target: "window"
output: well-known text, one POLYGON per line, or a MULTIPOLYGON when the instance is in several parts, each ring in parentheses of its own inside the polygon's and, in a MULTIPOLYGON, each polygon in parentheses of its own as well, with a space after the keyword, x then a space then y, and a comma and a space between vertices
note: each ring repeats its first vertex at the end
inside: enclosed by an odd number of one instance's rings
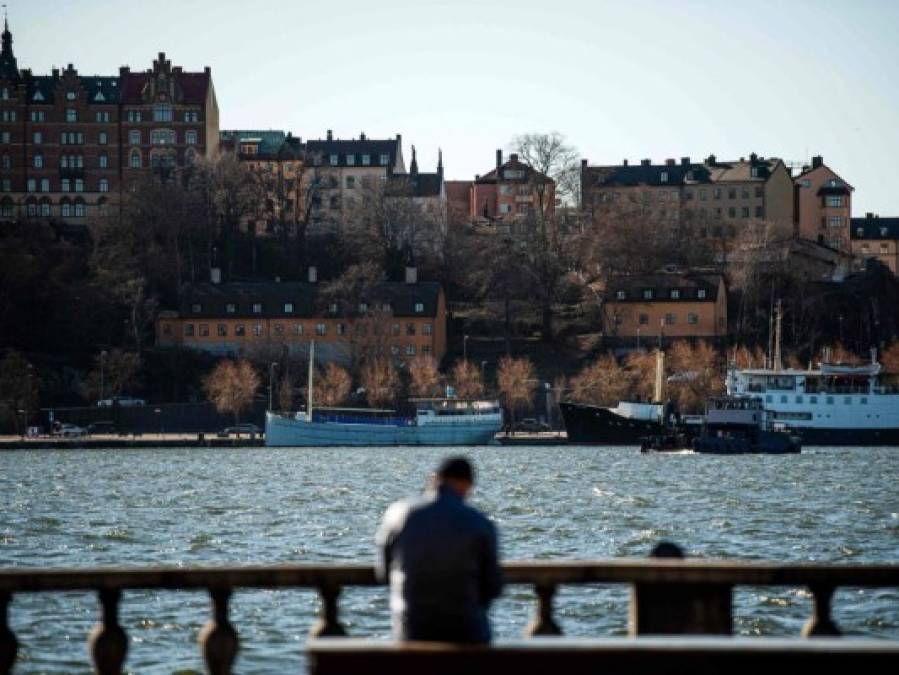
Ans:
POLYGON ((184 335, 188 337, 190 337, 194 336, 194 324, 190 323, 188 323, 184 325, 184 335))
POLYGON ((388 165, 389 161, 389 154, 384 153, 386 154, 380 154, 380 156, 379 161, 380 165, 384 166, 388 165))
POLYGON ((199 122, 199 113, 196 111, 185 111, 184 114, 184 122, 199 122))
POLYGON ((742 207, 741 212, 741 216, 744 218, 748 218, 750 214, 749 208, 747 207, 742 207))
POLYGON ((0 135, 0 142, 7 144, 11 142, 11 137, 10 132, 6 131, 3 131, 0 135))
POLYGON ((828 196, 826 199, 826 207, 841 207, 843 204, 843 200, 842 196, 828 196))
POLYGON ((199 335, 203 337, 208 337, 209 335, 209 325, 207 324, 199 324, 199 335))
POLYGON ((616 293, 616 299, 621 300, 625 300, 626 298, 626 292, 623 290, 618 290, 616 293))
POLYGON ((129 131, 128 139, 129 137, 129 144, 134 145, 139 145, 141 142, 141 134, 140 130, 133 129, 129 131))
POLYGON ((293 325, 293 334, 296 336, 302 336, 304 332, 303 324, 299 323, 293 325))
POLYGON ((834 397, 832 396, 827 396, 826 399, 826 403, 829 405, 833 405, 834 403, 834 397))
POLYGON ((61 191, 64 192, 70 192, 71 190, 71 183, 70 179, 64 177, 61 181, 61 191))
POLYGON ((341 336, 345 335, 346 331, 346 324, 342 323, 338 323, 336 326, 336 334, 340 336, 341 336))
POLYGON ((84 180, 80 178, 76 178, 74 183, 75 191, 79 193, 84 191, 84 180))
POLYGON ((391 327, 391 334, 397 337, 400 333, 400 324, 396 323, 393 323, 391 327))
POLYGON ((424 304, 421 302, 416 302, 414 306, 414 311, 417 313, 422 313, 424 310, 424 304))
POLYGON ((829 218, 829 226, 833 228, 838 228, 842 226, 843 222, 843 218, 840 216, 833 216, 829 218))
POLYGON ((810 396, 809 400, 810 404, 817 404, 818 400, 817 396, 810 396))
POLYGON ((253 303, 252 306, 252 312, 255 314, 261 314, 262 312, 262 303, 253 303))
POLYGON ((280 323, 276 323, 275 325, 274 323, 274 331, 275 335, 280 336, 282 336, 284 332, 284 325, 280 323))
POLYGON ((236 312, 236 304, 234 303, 227 303, 225 307, 226 313, 231 314, 237 313, 236 312))
POLYGON ((263 335, 263 325, 259 323, 257 323, 253 325, 253 332, 254 336, 259 337, 263 335))
POLYGON ((95 122, 110 122, 110 116, 108 111, 96 111, 95 116, 95 122))
POLYGON ((366 166, 370 165, 371 161, 371 156, 368 154, 364 154, 362 155, 361 156, 361 164, 365 166, 366 166))
POLYGON ((763 196, 763 189, 764 188, 756 186, 754 191, 756 199, 757 198, 762 198, 763 196))
POLYGON ((429 336, 433 334, 433 325, 430 323, 426 323, 422 325, 422 335, 429 336))
POLYGON ((736 188, 729 188, 728 191, 728 198, 731 199, 735 199, 737 196, 737 192, 736 188))
POLYGON ((98 158, 98 164, 99 168, 108 168, 108 155, 104 154, 100 154, 98 158))
POLYGON ((153 110, 153 121, 158 122, 169 122, 173 121, 173 110, 171 105, 166 103, 155 104, 153 110))
POLYGON ((36 179, 32 178, 29 178, 26 183, 26 191, 28 192, 32 192, 36 191, 36 179))
POLYGON ((66 201, 61 203, 61 213, 62 217, 72 217, 72 207, 70 202, 66 201))
POLYGON ((77 122, 77 111, 74 109, 66 109, 66 122, 77 122))
POLYGON ((648 325, 649 321, 649 317, 648 314, 643 313, 639 315, 639 324, 642 325, 648 325))
POLYGON ((405 352, 407 356, 414 356, 416 353, 416 349, 415 345, 406 345, 405 352))
POLYGON ((31 111, 30 118, 32 122, 41 122, 45 121, 45 115, 44 111, 31 111))
POLYGON ((315 328, 315 332, 317 336, 322 336, 326 335, 326 325, 323 323, 317 323, 315 328))
POLYGON ((704 289, 698 289, 697 292, 697 298, 700 299, 705 299, 708 292, 704 289))
POLYGON ((728 216, 732 218, 736 216, 736 209, 733 207, 729 207, 728 210, 728 216))
POLYGON ((672 289, 670 293, 671 300, 672 299, 679 299, 680 297, 680 290, 678 289, 672 289))
POLYGON ((360 314, 364 314, 367 313, 368 309, 368 304, 365 302, 361 302, 358 306, 358 310, 360 314))
POLYGON ((416 334, 416 327, 414 323, 407 323, 406 330, 406 335, 409 336, 415 336, 416 334))
POLYGON ((668 181, 668 172, 666 171, 662 171, 660 175, 660 182, 665 183, 669 182, 668 181))
POLYGON ((127 113, 127 120, 130 122, 140 122, 142 117, 141 111, 137 110, 129 110, 127 113))
POLYGON ((721 196, 722 192, 720 188, 714 188, 713 192, 713 196, 715 200, 721 199, 721 196))
POLYGON ((748 199, 750 196, 750 192, 748 188, 744 186, 741 190, 741 197, 744 199, 748 199))
POLYGON ((333 302, 329 304, 329 313, 334 314, 336 314, 338 310, 338 304, 333 302))
POLYGON ((194 130, 189 130, 185 132, 185 143, 188 145, 197 145, 197 132, 194 130))
POLYGON ((220 337, 226 337, 227 335, 227 325, 225 324, 218 324, 217 327, 217 335, 220 337))
POLYGON ((33 134, 33 143, 38 145, 43 143, 42 142, 42 132, 36 130, 33 134))
POLYGON ((339 158, 337 154, 331 154, 329 158, 329 164, 333 166, 337 166, 339 162, 339 158))
POLYGON ((332 195, 329 199, 329 208, 332 209, 338 209, 339 207, 339 200, 337 196, 336 195, 332 195))
POLYGON ((675 314, 671 313, 667 313, 664 320, 666 325, 674 325, 676 321, 676 317, 675 314))
POLYGON ((698 315, 695 313, 688 313, 688 324, 695 325, 698 323, 698 315))
POLYGON ((150 135, 151 139, 151 144, 156 145, 174 145, 176 141, 175 131, 171 130, 152 130, 150 135))
POLYGON ((162 330, 163 336, 170 337, 171 337, 172 333, 172 327, 170 323, 165 323, 163 324, 162 325, 162 330))
POLYGON ((764 207, 760 206, 756 206, 755 209, 755 217, 758 218, 763 218, 764 216, 764 207))
POLYGON ((129 163, 130 167, 134 169, 141 168, 142 164, 142 159, 140 151, 133 149, 130 155, 130 159, 129 163))
POLYGON ((33 167, 37 169, 43 168, 43 154, 35 154, 33 157, 33 167))
POLYGON ((651 300, 653 297, 653 291, 650 289, 644 289, 642 294, 644 299, 651 300))
POLYGON ((49 217, 51 212, 51 206, 49 201, 43 201, 40 205, 40 213, 42 217, 49 217))
POLYGON ((293 313, 294 309, 294 304, 291 302, 286 302, 283 306, 283 311, 288 314, 293 313))
POLYGON ((242 324, 237 324, 235 327, 235 336, 237 336, 241 337, 245 336, 245 326, 242 324))
POLYGON ((353 176, 346 176, 345 183, 347 189, 354 189, 355 187, 355 177, 353 176))
POLYGON ((346 164, 347 166, 351 166, 355 165, 355 155, 353 154, 347 154, 346 157, 346 164))
POLYGON ((108 179, 99 179, 98 192, 105 193, 109 191, 109 184, 108 179))

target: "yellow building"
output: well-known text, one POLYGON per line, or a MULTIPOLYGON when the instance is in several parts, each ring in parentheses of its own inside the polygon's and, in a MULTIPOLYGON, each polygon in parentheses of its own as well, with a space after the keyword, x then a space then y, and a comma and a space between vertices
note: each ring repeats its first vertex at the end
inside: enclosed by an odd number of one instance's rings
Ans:
POLYGON ((872 213, 868 213, 865 218, 851 218, 850 239, 852 253, 861 259, 875 258, 888 267, 894 275, 899 274, 899 218, 882 218, 872 213))
POLYGON ((648 345, 662 336, 666 339, 691 338, 715 339, 727 336, 727 295, 723 276, 716 274, 674 272, 645 275, 620 276, 611 280, 604 295, 603 312, 603 329, 605 337, 614 342, 636 345, 642 339, 648 345))
POLYGON ((310 282, 247 282, 194 284, 185 289, 179 309, 160 312, 156 322, 156 344, 162 347, 183 347, 224 356, 269 358, 276 360, 285 354, 302 357, 308 353, 310 341, 315 340, 317 360, 347 363, 369 354, 391 355, 397 361, 410 360, 418 355, 431 356, 440 361, 446 353, 446 302, 442 287, 437 282, 418 282, 414 268, 407 269, 407 282, 385 282, 375 286, 363 296, 351 298, 329 296, 315 280, 314 268, 310 268, 310 282))

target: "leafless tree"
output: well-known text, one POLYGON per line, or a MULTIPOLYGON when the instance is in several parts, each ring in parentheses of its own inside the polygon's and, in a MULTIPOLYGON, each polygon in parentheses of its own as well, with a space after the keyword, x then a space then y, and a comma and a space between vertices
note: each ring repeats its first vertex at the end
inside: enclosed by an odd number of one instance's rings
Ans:
POLYGON ((410 390, 413 395, 419 397, 431 397, 439 394, 440 386, 440 374, 438 369, 436 360, 429 356, 418 355, 408 364, 408 370, 410 378, 410 390))
MULTIPOLYGON (((557 131, 546 133, 533 132, 516 135, 510 143, 512 150, 517 153, 522 161, 541 175, 552 179, 557 197, 571 204, 577 204, 579 200, 580 180, 578 153, 577 149, 566 142, 565 136, 557 131)), ((546 189, 546 184, 538 177, 534 178, 540 182, 534 186, 540 201, 540 210, 545 214, 549 205, 544 200, 550 196, 546 189)))
POLYGON ((674 342, 670 350, 670 361, 673 374, 668 380, 669 397, 676 401, 681 412, 704 413, 706 403, 709 397, 722 392, 724 383, 723 372, 718 354, 713 347, 703 340, 694 344, 684 340, 674 342))
POLYGON ((204 388, 208 396, 219 412, 234 414, 235 424, 239 423, 240 413, 251 406, 255 395, 260 385, 260 378, 249 362, 245 360, 236 361, 226 360, 220 362, 204 380, 204 388))
POLYGON ((459 360, 455 364, 451 372, 450 378, 456 391, 457 396, 464 399, 481 397, 484 393, 484 384, 479 370, 467 360, 459 360))
POLYGON ((536 374, 532 362, 526 358, 514 358, 506 356, 500 360, 497 372, 497 387, 509 410, 514 424, 516 410, 524 408, 531 408, 533 396, 537 386, 536 374))
POLYGON ((341 405, 347 398, 352 387, 352 379, 346 370, 334 363, 328 363, 323 370, 319 371, 314 383, 314 393, 315 405, 326 407, 333 407, 341 405))
POLYGON ((585 366, 570 380, 571 400, 592 405, 607 405, 614 406, 621 400, 625 400, 630 393, 631 379, 629 373, 623 368, 619 364, 611 354, 605 354, 595 361, 585 366))
POLYGON ((140 355, 134 352, 127 352, 120 349, 112 349, 107 353, 98 355, 95 359, 95 364, 87 378, 85 395, 88 400, 93 400, 101 395, 111 397, 121 395, 128 386, 135 387, 135 378, 140 370, 141 362, 140 355))
POLYGON ((393 404, 400 392, 401 381, 391 359, 384 357, 369 360, 362 365, 360 372, 360 382, 365 391, 366 400, 372 407, 383 407, 393 404))

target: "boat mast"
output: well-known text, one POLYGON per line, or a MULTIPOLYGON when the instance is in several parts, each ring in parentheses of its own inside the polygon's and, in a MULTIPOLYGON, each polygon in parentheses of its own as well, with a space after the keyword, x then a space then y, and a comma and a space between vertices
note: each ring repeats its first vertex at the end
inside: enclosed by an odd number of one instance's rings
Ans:
POLYGON ((307 391, 307 401, 306 414, 307 422, 312 422, 313 392, 314 355, 314 340, 310 340, 310 346, 307 391))
POLYGON ((783 369, 781 348, 782 338, 782 303, 780 299, 778 299, 776 304, 775 313, 775 336, 774 355, 773 370, 778 371, 783 369))

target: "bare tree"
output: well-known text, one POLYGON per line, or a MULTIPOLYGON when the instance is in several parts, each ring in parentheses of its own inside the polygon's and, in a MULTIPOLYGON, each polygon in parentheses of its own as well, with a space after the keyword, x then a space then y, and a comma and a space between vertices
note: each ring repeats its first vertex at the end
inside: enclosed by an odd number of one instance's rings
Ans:
POLYGON ((588 364, 570 380, 571 399, 576 402, 594 405, 616 405, 619 401, 627 398, 630 391, 630 376, 618 363, 612 354, 606 354, 592 363, 588 364))
POLYGON ((452 382, 458 397, 465 399, 483 396, 484 392, 484 385, 480 371, 467 360, 461 360, 456 362, 452 370, 450 378, 452 382))
POLYGON ((208 397, 212 401, 219 412, 234 414, 235 424, 239 423, 240 413, 251 406, 255 395, 260 385, 260 379, 250 363, 245 360, 236 361, 224 360, 219 363, 205 379, 203 385, 208 397))
POLYGON ((438 370, 437 363, 435 359, 429 356, 420 355, 415 358, 409 363, 408 368, 410 379, 410 390, 413 395, 419 397, 431 397, 437 395, 440 389, 440 374, 438 370))
POLYGON ((111 350, 107 353, 98 355, 95 359, 95 364, 87 379, 85 395, 90 401, 101 395, 111 397, 121 395, 129 385, 132 389, 135 385, 135 378, 140 369, 141 363, 140 355, 134 352, 127 352, 117 348, 111 350))
POLYGON ((294 403, 294 383, 289 371, 285 371, 282 376, 278 391, 278 397, 279 407, 281 411, 289 411, 293 409, 294 403))
POLYGON ((724 380, 718 353, 705 340, 693 344, 683 339, 674 343, 670 351, 670 359, 673 375, 668 379, 670 396, 676 401, 681 412, 703 413, 708 398, 723 391, 724 380))
POLYGON ((537 386, 536 374, 532 362, 526 358, 514 358, 506 356, 500 360, 497 373, 497 387, 509 410, 514 424, 515 412, 522 408, 531 408, 533 396, 537 386))
MULTIPOLYGON (((550 178, 554 183, 556 196, 572 204, 577 204, 579 200, 580 182, 578 151, 574 146, 567 144, 565 136, 557 131, 546 133, 533 132, 516 135, 510 143, 512 150, 517 153, 522 161, 544 177, 550 178)), ((534 187, 540 201, 541 210, 544 214, 550 205, 544 201, 551 196, 543 179, 535 176, 536 182, 534 187)))
POLYGON ((328 363, 323 370, 319 371, 314 384, 314 394, 315 404, 325 407, 333 407, 341 405, 347 398, 352 387, 352 379, 346 370, 334 363, 328 363))
POLYGON ((0 428, 14 429, 18 432, 24 434, 25 426, 32 417, 38 410, 39 382, 33 367, 26 359, 17 352, 11 351, 0 361, 0 428))
POLYGON ((399 376, 391 360, 385 357, 379 357, 365 362, 360 371, 360 382, 365 391, 366 399, 372 407, 382 407, 393 404, 399 394, 401 383, 399 376))

